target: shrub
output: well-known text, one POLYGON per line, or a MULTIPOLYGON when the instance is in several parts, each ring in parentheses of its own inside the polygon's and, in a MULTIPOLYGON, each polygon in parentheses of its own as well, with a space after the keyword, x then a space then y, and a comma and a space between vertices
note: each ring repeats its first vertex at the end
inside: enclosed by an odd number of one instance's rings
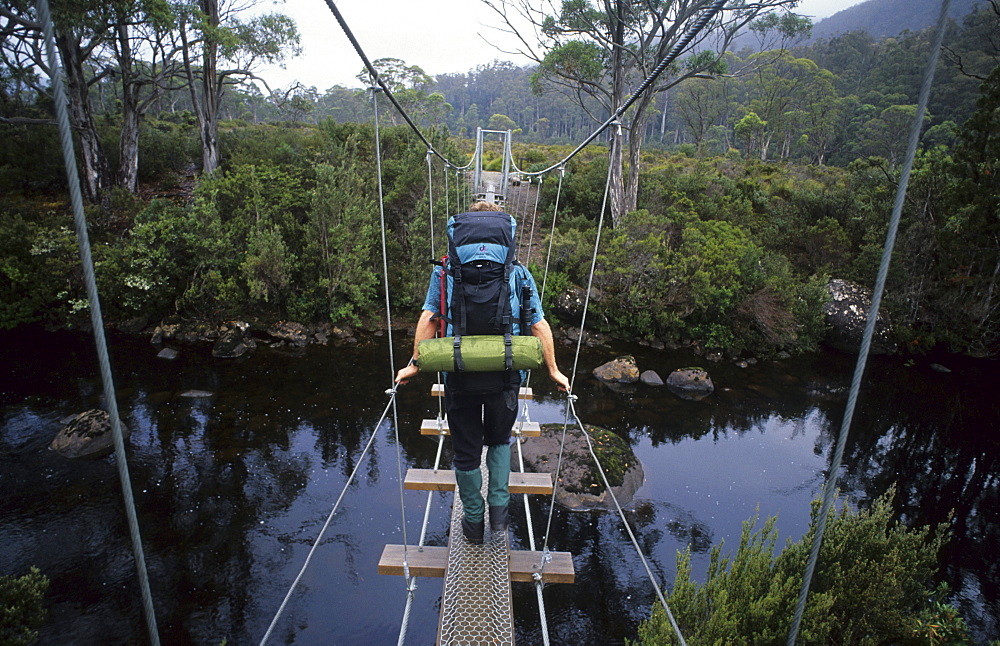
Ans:
MULTIPOLYGON (((912 529, 892 520, 891 501, 894 489, 874 501, 870 509, 855 513, 845 506, 839 513, 831 509, 800 632, 800 641, 812 644, 865 644, 904 643, 926 628, 927 610, 942 613, 928 598, 937 569, 937 555, 947 537, 947 524, 912 529)), ((712 547, 705 584, 693 582, 690 550, 678 553, 676 581, 667 601, 688 644, 780 644, 786 641, 812 541, 820 501, 813 502, 813 527, 800 541, 789 541, 776 556, 773 551, 777 542, 776 517, 771 517, 756 531, 757 516, 745 522, 735 557, 722 556, 722 544, 712 547)), ((639 627, 641 644, 674 644, 677 640, 661 606, 655 606, 651 618, 639 627)))
POLYGON ((45 615, 42 600, 49 586, 49 579, 33 566, 29 573, 21 577, 7 576, 0 577, 0 643, 9 646, 26 646, 35 642, 37 635, 36 628, 43 622, 45 615))

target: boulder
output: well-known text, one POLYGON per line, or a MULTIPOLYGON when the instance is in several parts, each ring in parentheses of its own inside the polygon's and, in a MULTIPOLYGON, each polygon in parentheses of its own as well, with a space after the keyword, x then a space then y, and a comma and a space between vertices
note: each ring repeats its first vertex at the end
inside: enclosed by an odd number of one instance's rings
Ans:
MULTIPOLYGON (((586 438, 580 428, 574 426, 567 430, 555 502, 572 511, 615 510, 614 502, 606 489, 590 454, 586 438)), ((644 483, 644 473, 641 465, 627 442, 608 430, 589 425, 585 427, 606 474, 614 496, 623 507, 631 503, 635 493, 644 483)), ((526 471, 554 473, 558 462, 563 424, 542 424, 542 435, 525 442, 521 447, 524 457, 526 471)), ((520 470, 515 449, 512 453, 512 470, 520 470)))
POLYGON ((640 373, 635 358, 630 355, 619 357, 598 367, 593 370, 593 374, 602 381, 607 383, 630 384, 638 382, 640 377, 640 373))
POLYGON ((640 377, 640 381, 644 384, 652 386, 662 386, 665 384, 658 373, 652 370, 648 370, 641 373, 640 377))
POLYGON ((176 359, 179 354, 177 350, 170 348, 163 348, 157 355, 158 358, 172 360, 176 359))
POLYGON ((692 400, 699 400, 714 392, 714 385, 708 373, 699 367, 691 367, 673 371, 668 377, 666 384, 670 390, 682 398, 692 400))
MULTIPOLYGON (((824 306, 823 311, 828 328, 825 342, 835 349, 848 353, 857 353, 860 349, 868 313, 872 299, 872 293, 868 288, 840 279, 831 279, 827 285, 830 301, 824 306)), ((871 354, 893 354, 896 348, 892 340, 892 326, 881 310, 876 323, 870 350, 871 354)))
POLYGON ((256 348, 256 343, 249 333, 249 324, 241 321, 234 321, 223 324, 221 328, 221 336, 215 344, 212 351, 212 355, 217 358, 237 358, 246 354, 256 348))
POLYGON ((150 340, 154 344, 159 344, 166 340, 172 339, 180 342, 191 343, 213 341, 220 336, 220 331, 218 326, 211 322, 198 320, 182 320, 174 318, 162 321, 154 330, 150 340))
MULTIPOLYGON (((50 448, 63 457, 74 459, 84 458, 95 459, 106 456, 114 450, 113 434, 108 412, 98 409, 92 409, 71 417, 50 444, 50 448)), ((131 433, 124 423, 120 423, 123 439, 127 439, 131 433)))
MULTIPOLYGON (((561 293, 556 297, 553 307, 556 313, 559 314, 560 319, 569 324, 578 325, 582 319, 585 301, 587 292, 584 288, 574 285, 570 285, 561 293)), ((602 297, 601 291, 596 288, 591 288, 590 295, 591 302, 600 302, 602 297)))
POLYGON ((291 346, 302 347, 308 344, 308 331, 305 326, 299 323, 290 321, 281 321, 270 326, 267 330, 267 334, 278 340, 287 342, 291 346))

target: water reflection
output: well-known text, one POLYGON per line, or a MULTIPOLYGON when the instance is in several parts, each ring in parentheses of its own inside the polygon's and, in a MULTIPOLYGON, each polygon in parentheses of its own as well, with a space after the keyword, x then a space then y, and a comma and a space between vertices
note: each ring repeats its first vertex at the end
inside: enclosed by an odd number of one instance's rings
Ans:
MULTIPOLYGON (((382 545, 402 541, 393 419, 373 430, 386 405, 387 353, 382 339, 350 348, 260 349, 253 356, 235 361, 213 360, 206 348, 184 348, 175 362, 155 358, 156 350, 142 339, 112 337, 112 354, 123 417, 133 430, 129 458, 157 613, 164 643, 254 643, 261 637, 373 431, 376 439, 281 623, 276 640, 300 643, 387 643, 396 639, 405 598, 402 580, 375 574, 382 545), (209 391, 211 397, 181 397, 190 389, 209 391)), ((605 426, 630 441, 644 464, 647 480, 627 514, 657 580, 672 584, 676 550, 691 548, 696 575, 703 575, 711 545, 721 540, 734 547, 745 517, 778 513, 781 535, 797 538, 807 529, 809 500, 819 493, 843 410, 853 359, 834 354, 758 365, 743 370, 724 364, 708 365, 718 391, 702 401, 684 401, 663 389, 641 387, 614 393, 587 376, 607 356, 589 352, 580 358, 577 411, 585 422, 605 426)), ((69 463, 45 449, 62 417, 100 404, 101 390, 89 339, 75 334, 7 334, 0 344, 0 543, 0 573, 22 572, 34 563, 53 579, 42 643, 141 643, 145 633, 113 459, 69 463)), ((954 538, 945 556, 945 576, 981 637, 996 636, 1000 573, 994 559, 1000 540, 991 512, 996 509, 1000 448, 993 433, 999 410, 989 384, 997 383, 995 369, 984 364, 961 365, 952 376, 873 360, 847 451, 842 490, 861 505, 899 482, 898 512, 907 522, 940 522, 954 509, 954 538)), ((547 622, 555 643, 608 644, 631 638, 655 598, 644 569, 615 514, 554 510, 549 547, 575 554, 577 585, 546 588, 547 622)), ((422 418, 435 416, 439 405, 427 395, 428 381, 399 392, 398 421, 404 466, 431 467, 437 442, 416 432, 422 418)), ((409 643, 431 643, 436 631, 440 581, 421 581, 408 635, 409 643)), ((541 643, 534 589, 518 583, 513 597, 519 643, 541 643)), ((561 423, 567 415, 550 384, 536 378, 532 420, 561 423)), ((624 348, 662 376, 697 360, 688 355, 624 348)), ((432 494, 428 543, 445 544, 450 495, 432 494)), ((409 541, 418 538, 426 492, 405 492, 409 541)), ((549 501, 531 499, 533 529, 540 543, 547 529, 549 501)), ((512 525, 515 547, 528 548, 527 527, 518 495, 512 525)))

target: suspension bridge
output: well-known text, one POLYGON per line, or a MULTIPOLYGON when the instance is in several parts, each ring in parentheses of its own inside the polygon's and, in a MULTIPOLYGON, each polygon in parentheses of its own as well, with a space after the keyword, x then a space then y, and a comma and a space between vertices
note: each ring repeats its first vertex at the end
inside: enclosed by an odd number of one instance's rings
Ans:
MULTIPOLYGON (((393 424, 402 521, 402 543, 386 544, 377 567, 379 573, 404 577, 406 602, 397 643, 404 644, 418 577, 444 577, 437 643, 442 644, 514 644, 511 581, 534 584, 544 644, 549 644, 543 591, 550 584, 572 584, 575 574, 572 554, 549 550, 554 502, 552 495, 562 465, 562 448, 554 474, 525 473, 520 441, 539 434, 539 425, 530 421, 530 375, 520 394, 523 405, 514 429, 521 472, 511 475, 511 494, 550 496, 548 521, 540 550, 533 532, 529 505, 525 504, 530 550, 511 551, 507 532, 490 532, 483 545, 473 545, 461 539, 462 504, 457 495, 453 501, 448 546, 425 546, 431 499, 435 491, 455 491, 454 473, 441 467, 442 448, 450 428, 442 407, 443 384, 435 383, 430 394, 438 401, 438 416, 422 421, 418 432, 436 438, 438 445, 434 468, 402 470, 398 422, 393 424), (421 536, 413 545, 408 541, 403 489, 428 491, 421 536)), ((609 132, 612 146, 622 137, 619 119, 724 7, 724 0, 712 3, 629 98, 566 157, 544 170, 529 173, 517 168, 511 153, 511 132, 479 130, 472 159, 462 166, 444 157, 427 140, 379 76, 332 0, 325 1, 371 75, 385 298, 388 334, 390 384, 395 365, 389 297, 382 177, 379 108, 380 97, 387 99, 426 145, 431 236, 431 257, 435 257, 433 224, 434 218, 433 165, 436 157, 445 166, 445 211, 452 211, 450 175, 454 175, 454 206, 457 210, 475 198, 501 204, 522 223, 517 244, 526 265, 533 249, 540 182, 554 174, 558 179, 549 249, 555 233, 565 164, 603 133, 609 132), (498 138, 503 151, 502 171, 491 173, 483 169, 483 150, 489 137, 498 138)), ((159 644, 159 634, 133 498, 90 247, 48 0, 37 0, 52 77, 59 131, 105 394, 113 432, 115 450, 150 644, 159 644)), ((880 304, 906 189, 943 35, 949 0, 943 0, 934 46, 925 73, 871 305, 845 412, 825 486, 813 543, 787 641, 790 646, 797 643, 799 629, 834 492, 880 304)), ((389 401, 303 563, 259 643, 266 644, 275 630, 385 419, 392 413, 395 420, 397 384, 385 390, 389 401)), ((607 480, 589 437, 585 432, 590 454, 680 644, 686 643, 663 594, 664 584, 655 577, 607 480)), ((581 324, 584 329, 611 178, 610 166, 600 211, 581 324)), ((575 409, 575 395, 567 394, 563 439, 571 422, 583 428, 575 409)), ((579 335, 570 378, 575 380, 583 333, 579 335)), ((549 261, 547 257, 541 290, 544 295, 549 261)))

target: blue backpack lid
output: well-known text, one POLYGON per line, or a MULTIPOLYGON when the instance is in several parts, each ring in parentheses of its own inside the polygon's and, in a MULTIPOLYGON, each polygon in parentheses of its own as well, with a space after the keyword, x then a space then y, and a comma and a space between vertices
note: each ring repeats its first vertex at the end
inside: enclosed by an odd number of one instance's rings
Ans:
POLYGON ((516 221, 512 216, 504 212, 490 211, 461 213, 449 218, 447 226, 447 234, 454 243, 460 265, 476 260, 488 260, 502 264, 506 262, 509 248, 514 244, 516 221))

